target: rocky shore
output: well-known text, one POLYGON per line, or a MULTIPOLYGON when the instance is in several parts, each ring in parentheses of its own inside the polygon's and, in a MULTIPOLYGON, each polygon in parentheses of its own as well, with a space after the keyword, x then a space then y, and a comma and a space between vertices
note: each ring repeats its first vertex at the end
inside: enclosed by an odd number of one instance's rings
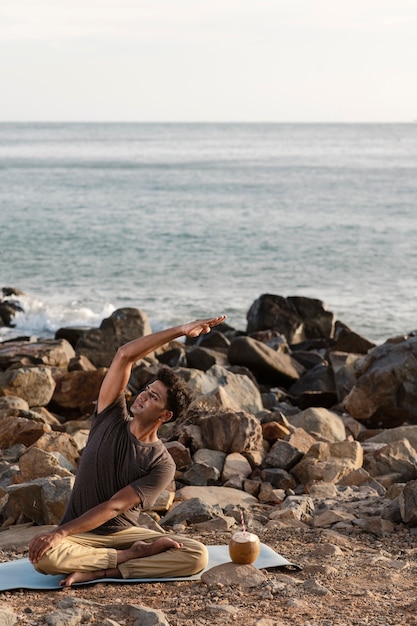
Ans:
MULTIPOLYGON (((109 585, 65 590, 48 596, 36 613, 22 598, 39 598, 35 592, 7 592, 0 601, 0 623, 43 624, 71 623, 118 624, 257 624, 397 625, 414 623, 415 536, 417 525, 417 339, 413 334, 389 338, 378 347, 346 326, 317 299, 263 294, 249 308, 245 331, 224 324, 196 341, 173 342, 134 366, 128 388, 132 398, 153 376, 160 363, 175 368, 194 390, 195 401, 184 421, 167 424, 161 434, 177 466, 175 483, 160 497, 153 510, 143 512, 143 524, 200 537, 206 544, 227 544, 233 532, 239 529, 242 511, 248 528, 290 561, 300 566, 301 571, 258 571, 254 567, 229 564, 226 570, 208 572, 198 584, 189 582, 140 585, 140 589, 126 585, 113 586, 112 595, 121 602, 108 602, 109 585), (143 603, 151 613, 138 615, 143 603)), ((44 526, 59 523, 89 431, 89 424, 100 385, 118 345, 151 331, 147 314, 139 309, 118 309, 97 328, 61 328, 53 339, 21 338, 0 343, 0 537, 1 561, 26 556, 27 540, 44 526)), ((7 299, 7 313, 0 313, 3 323, 12 324, 14 316, 7 299)), ((3 294, 16 293, 15 307, 19 307, 19 291, 4 287, 3 294)))

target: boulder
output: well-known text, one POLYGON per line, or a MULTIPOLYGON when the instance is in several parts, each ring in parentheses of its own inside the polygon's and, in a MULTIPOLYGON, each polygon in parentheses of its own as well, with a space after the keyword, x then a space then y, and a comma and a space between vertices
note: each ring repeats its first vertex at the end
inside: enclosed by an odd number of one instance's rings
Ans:
POLYGON ((348 326, 339 321, 336 321, 334 331, 334 337, 332 349, 333 350, 349 353, 363 354, 367 354, 368 351, 374 348, 376 344, 372 342, 351 330, 348 326))
POLYGON ((100 388, 107 371, 106 367, 90 371, 85 371, 81 370, 65 372, 64 374, 56 378, 56 386, 51 400, 62 408, 78 408, 89 407, 97 400, 100 388))
POLYGON ((183 472, 180 478, 181 482, 187 485, 197 485, 195 486, 214 485, 220 481, 220 472, 217 468, 201 463, 193 463, 187 470, 183 472))
POLYGON ((223 353, 209 348, 197 346, 191 349, 187 352, 186 363, 188 368, 193 368, 205 371, 209 370, 213 365, 219 365, 224 367, 228 365, 227 356, 223 353))
POLYGON ((43 339, 36 341, 11 341, 0 345, 0 369, 6 370, 12 367, 17 368, 36 365, 42 365, 67 369, 69 362, 75 355, 74 350, 68 341, 64 340, 43 339))
POLYGON ((193 462, 207 465, 215 468, 221 473, 223 469, 226 457, 226 453, 218 450, 214 450, 202 448, 197 450, 193 456, 193 462))
POLYGON ((199 422, 203 444, 202 447, 221 451, 226 453, 239 452, 243 452, 251 450, 259 450, 262 446, 262 429, 258 420, 252 415, 243 411, 236 412, 232 411, 215 411, 202 416, 199 422))
POLYGON ((20 471, 19 482, 29 482, 32 480, 49 476, 57 476, 64 477, 73 475, 76 467, 72 466, 64 456, 59 453, 54 454, 35 447, 31 447, 23 454, 19 457, 19 465, 20 471))
POLYGON ((401 517, 405 524, 410 527, 417 527, 417 480, 412 480, 405 485, 403 490, 399 497, 399 502, 401 517))
POLYGON ((216 517, 222 517, 222 511, 218 506, 214 506, 198 498, 192 498, 192 499, 181 502, 168 512, 160 521, 161 526, 172 526, 179 523, 184 522, 191 524, 207 521, 216 517))
POLYGON ((177 490, 177 499, 181 501, 189 500, 193 498, 198 498, 211 505, 218 505, 222 510, 228 506, 235 505, 239 507, 250 508, 257 505, 258 501, 254 496, 236 489, 229 488, 221 486, 211 486, 207 487, 201 486, 187 486, 177 490))
POLYGON ((255 414, 263 408, 261 396, 258 389, 248 376, 242 374, 234 373, 223 367, 218 365, 213 365, 206 373, 195 369, 189 370, 183 369, 179 371, 194 392, 196 396, 204 397, 205 401, 210 405, 210 399, 213 399, 212 405, 227 408, 235 408, 255 414))
POLYGON ((382 479, 383 475, 388 475, 392 478, 389 479, 390 484, 397 482, 406 482, 412 480, 417 479, 417 452, 406 438, 399 441, 395 441, 373 450, 366 452, 364 456, 363 467, 370 475, 381 482, 386 486, 387 481, 382 479))
POLYGON ((41 419, 37 420, 13 415, 2 415, 0 418, 0 449, 6 449, 18 444, 22 444, 26 446, 30 446, 46 433, 50 432, 51 428, 41 419))
POLYGON ((338 483, 341 479, 354 470, 362 467, 363 461, 363 451, 361 446, 358 442, 342 441, 344 442, 326 443, 318 443, 314 444, 300 462, 292 468, 290 473, 295 476, 300 483, 307 487, 313 483, 319 481, 330 483, 338 483))
POLYGON ((252 473, 252 469, 250 464, 246 458, 238 452, 234 452, 227 455, 224 463, 221 479, 222 483, 225 483, 232 478, 238 475, 242 482, 246 478, 252 473))
POLYGON ((172 457, 178 470, 181 470, 191 465, 192 461, 190 452, 188 448, 178 441, 165 442, 165 446, 172 457))
POLYGON ((333 313, 327 311, 321 300, 296 296, 287 298, 277 295, 263 294, 252 304, 247 314, 247 332, 252 333, 259 330, 274 329, 283 334, 290 344, 295 344, 310 338, 329 338, 333 336, 335 320, 333 313))
POLYGON ((263 462, 265 467, 278 468, 288 470, 299 462, 303 455, 299 450, 287 441, 279 440, 274 444, 266 455, 263 462))
POLYGON ((43 450, 53 453, 58 452, 68 459, 72 466, 76 467, 79 459, 79 450, 73 437, 67 433, 61 432, 47 432, 38 439, 34 445, 43 450))
POLYGON ((417 387, 415 383, 417 376, 417 336, 412 336, 402 341, 391 343, 387 342, 373 349, 363 359, 357 374, 357 382, 344 400, 344 405, 349 414, 356 419, 365 423, 369 426, 388 427, 394 427, 407 423, 417 423, 417 387))
POLYGON ((274 350, 265 344, 250 337, 238 337, 231 342, 228 353, 228 359, 232 365, 242 365, 247 367, 253 374, 258 382, 270 386, 277 386, 281 385, 287 387, 297 381, 304 372, 304 367, 297 361, 287 354, 280 352, 274 350))
POLYGON ((38 525, 47 524, 58 524, 64 514, 74 481, 74 477, 47 477, 40 478, 24 483, 7 487, 9 498, 6 508, 12 507, 15 511, 17 506, 23 515, 38 525))
POLYGON ((270 468, 263 469, 261 473, 261 478, 264 483, 269 483, 275 489, 281 489, 285 491, 295 489, 297 484, 293 476, 288 472, 286 470, 274 467, 268 467, 270 468))
POLYGON ((358 362, 362 357, 361 355, 337 351, 330 351, 328 357, 333 373, 335 388, 338 402, 342 402, 343 400, 355 385, 356 381, 356 366, 358 362))
POLYGON ((341 418, 335 413, 324 408, 309 408, 294 415, 287 416, 288 422, 293 426, 304 429, 308 434, 313 434, 329 441, 343 441, 346 437, 345 427, 341 418))
POLYGON ((309 496, 288 496, 280 506, 272 511, 269 515, 269 520, 289 520, 293 519, 304 522, 309 520, 314 516, 315 510, 314 501, 309 496))
POLYGON ((310 406, 331 407, 337 403, 337 396, 335 382, 332 368, 327 364, 318 364, 302 375, 298 381, 289 388, 289 393, 297 398, 297 404, 302 408, 306 408, 310 406))
POLYGON ((134 308, 123 308, 114 311, 110 317, 103 320, 99 328, 95 329, 91 329, 83 333, 78 340, 75 347, 76 353, 86 356, 96 367, 108 367, 110 364, 118 348, 122 345, 134 339, 152 333, 149 321, 145 313, 138 309, 134 308))
POLYGON ((0 374, 0 396, 17 396, 23 399, 28 403, 29 407, 36 406, 45 406, 50 402, 55 388, 55 383, 50 368, 41 366, 39 367, 27 367, 15 369, 10 369, 0 374))
POLYGON ((374 436, 367 438, 367 443, 384 443, 386 444, 401 440, 402 439, 407 439, 415 450, 417 450, 417 425, 405 425, 394 428, 386 429, 374 436))

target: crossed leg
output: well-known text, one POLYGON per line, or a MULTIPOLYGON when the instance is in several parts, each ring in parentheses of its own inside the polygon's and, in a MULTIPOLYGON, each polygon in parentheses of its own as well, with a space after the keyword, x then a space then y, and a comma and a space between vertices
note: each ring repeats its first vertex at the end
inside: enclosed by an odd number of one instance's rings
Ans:
POLYGON ((139 540, 135 542, 127 549, 116 551, 117 556, 117 567, 111 568, 107 568, 103 570, 98 570, 87 572, 77 571, 72 573, 60 582, 61 586, 70 586, 75 583, 86 582, 96 580, 100 578, 122 578, 118 565, 134 559, 138 559, 143 558, 164 552, 171 549, 177 549, 181 548, 183 544, 179 543, 172 539, 167 537, 162 537, 150 543, 139 540))
POLYGON ((176 576, 188 576, 198 573, 206 567, 208 559, 207 549, 203 544, 187 537, 171 535, 143 528, 135 527, 107 535, 88 533, 68 537, 51 549, 34 565, 36 570, 44 574, 66 574, 61 583, 64 587, 78 582, 86 582, 106 577, 119 578, 160 578, 176 576))

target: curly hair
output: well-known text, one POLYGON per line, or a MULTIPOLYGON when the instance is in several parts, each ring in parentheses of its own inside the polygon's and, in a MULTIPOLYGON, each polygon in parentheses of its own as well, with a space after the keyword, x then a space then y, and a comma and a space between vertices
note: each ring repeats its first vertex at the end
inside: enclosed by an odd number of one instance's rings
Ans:
POLYGON ((174 373, 173 370, 165 366, 159 369, 156 375, 156 380, 160 380, 167 388, 167 408, 174 414, 170 421, 173 421, 185 414, 189 407, 192 401, 192 392, 190 388, 181 377, 174 373))

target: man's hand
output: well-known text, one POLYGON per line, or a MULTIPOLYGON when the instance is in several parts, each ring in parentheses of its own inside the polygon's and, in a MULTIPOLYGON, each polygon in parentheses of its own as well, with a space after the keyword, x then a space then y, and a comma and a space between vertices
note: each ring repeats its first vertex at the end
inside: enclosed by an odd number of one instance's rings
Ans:
POLYGON ((226 319, 225 315, 213 318, 204 320, 196 320, 198 321, 188 323, 183 326, 183 334, 188 337, 197 337, 203 334, 206 334, 210 332, 212 327, 216 326, 220 324, 226 319))
POLYGON ((62 533, 57 530, 53 530, 48 532, 42 533, 36 536, 30 541, 29 546, 29 559, 31 563, 35 563, 44 555, 47 550, 56 545, 63 539, 62 533))

